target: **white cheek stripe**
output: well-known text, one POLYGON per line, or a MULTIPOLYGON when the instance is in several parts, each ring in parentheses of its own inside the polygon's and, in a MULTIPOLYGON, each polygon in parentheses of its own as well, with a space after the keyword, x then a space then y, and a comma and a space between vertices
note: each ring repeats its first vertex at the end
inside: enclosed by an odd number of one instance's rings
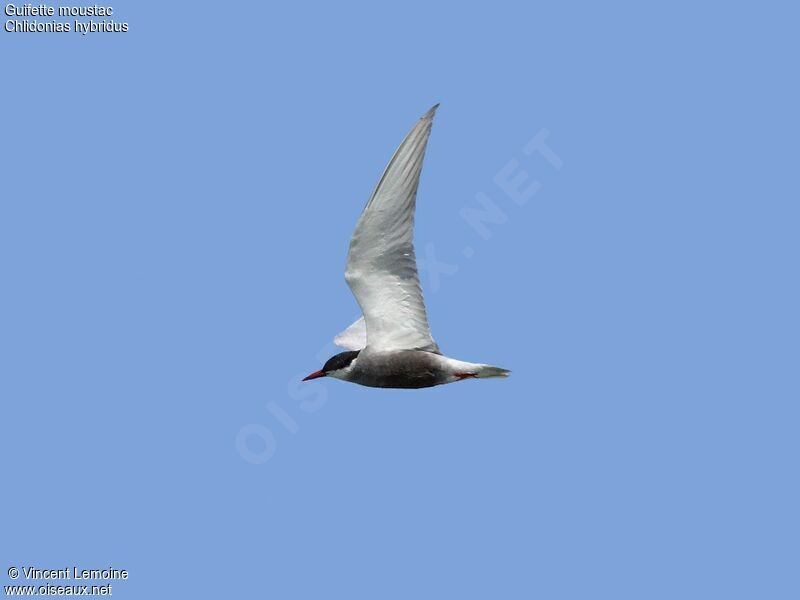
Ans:
POLYGON ((333 371, 328 376, 344 380, 348 380, 348 377, 352 370, 358 358, 354 358, 347 367, 333 371))

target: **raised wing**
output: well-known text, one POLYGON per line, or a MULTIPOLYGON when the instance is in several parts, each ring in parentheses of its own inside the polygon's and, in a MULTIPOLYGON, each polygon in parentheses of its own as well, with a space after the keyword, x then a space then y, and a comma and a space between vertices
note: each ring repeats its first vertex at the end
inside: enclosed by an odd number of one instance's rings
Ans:
POLYGON ((439 350, 431 335, 419 281, 413 242, 413 227, 417 187, 436 105, 427 112, 410 131, 393 156, 359 219, 350 244, 345 277, 364 314, 368 347, 377 350, 420 349, 435 352, 439 350))
POLYGON ((363 315, 356 321, 334 338, 334 344, 345 349, 350 351, 361 350, 366 347, 367 341, 366 327, 363 315))

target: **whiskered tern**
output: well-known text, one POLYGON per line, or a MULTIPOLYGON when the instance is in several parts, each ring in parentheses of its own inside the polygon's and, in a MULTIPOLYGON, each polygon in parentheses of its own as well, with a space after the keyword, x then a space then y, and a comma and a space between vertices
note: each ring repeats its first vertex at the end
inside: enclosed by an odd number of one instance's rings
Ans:
POLYGON ((303 381, 327 376, 367 386, 389 388, 422 388, 474 378, 507 377, 509 370, 483 364, 460 361, 444 356, 431 335, 419 280, 413 243, 413 230, 416 195, 424 156, 437 104, 417 122, 396 150, 365 207, 353 233, 348 253, 345 277, 364 315, 334 339, 334 343, 347 350, 330 358, 321 369, 305 377, 303 381))

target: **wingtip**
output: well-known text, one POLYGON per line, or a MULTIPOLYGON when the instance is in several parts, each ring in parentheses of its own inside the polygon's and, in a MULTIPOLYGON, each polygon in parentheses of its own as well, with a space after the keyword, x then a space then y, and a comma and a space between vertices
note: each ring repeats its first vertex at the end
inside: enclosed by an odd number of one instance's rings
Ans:
POLYGON ((437 103, 428 110, 422 118, 425 119, 432 119, 441 103, 437 103))

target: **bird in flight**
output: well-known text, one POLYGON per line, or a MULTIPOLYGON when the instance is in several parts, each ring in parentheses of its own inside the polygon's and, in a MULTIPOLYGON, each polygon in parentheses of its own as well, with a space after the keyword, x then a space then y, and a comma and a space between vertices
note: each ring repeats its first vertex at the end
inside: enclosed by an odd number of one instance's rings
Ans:
POLYGON ((484 364, 461 361, 444 356, 431 335, 419 280, 413 243, 413 228, 417 189, 424 156, 437 104, 421 117, 396 150, 365 207, 357 224, 350 243, 345 274, 345 278, 364 315, 334 339, 335 344, 347 350, 330 358, 321 369, 305 377, 304 381, 327 376, 371 387, 394 388, 422 388, 474 378, 508 377, 508 370, 484 364))

